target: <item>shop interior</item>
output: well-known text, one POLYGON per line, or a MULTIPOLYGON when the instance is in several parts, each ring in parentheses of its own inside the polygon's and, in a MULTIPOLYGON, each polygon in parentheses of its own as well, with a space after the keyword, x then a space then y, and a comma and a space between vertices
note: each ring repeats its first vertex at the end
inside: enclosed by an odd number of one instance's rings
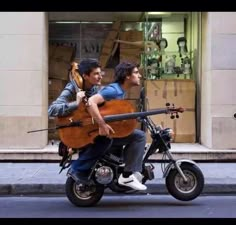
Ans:
MULTIPOLYGON (((140 109, 140 93, 142 87, 145 91, 145 110, 156 108, 164 108, 168 102, 174 107, 183 106, 187 109, 180 118, 172 120, 169 115, 157 115, 152 117, 153 121, 165 127, 173 127, 175 134, 174 142, 179 142, 192 143, 197 142, 197 114, 196 110, 197 100, 197 80, 199 72, 199 30, 198 26, 199 16, 196 12, 48 12, 49 33, 49 104, 56 99, 68 81, 68 71, 71 61, 79 61, 85 58, 97 58, 100 62, 104 73, 102 85, 105 85, 113 81, 114 68, 118 63, 125 60, 132 61, 140 65, 140 70, 143 77, 141 86, 133 89, 127 94, 126 99, 132 103, 138 112, 140 109)), ((49 140, 54 140, 59 138, 57 132, 49 132, 49 140)), ((55 120, 52 118, 49 118, 49 127, 55 126, 55 120)))

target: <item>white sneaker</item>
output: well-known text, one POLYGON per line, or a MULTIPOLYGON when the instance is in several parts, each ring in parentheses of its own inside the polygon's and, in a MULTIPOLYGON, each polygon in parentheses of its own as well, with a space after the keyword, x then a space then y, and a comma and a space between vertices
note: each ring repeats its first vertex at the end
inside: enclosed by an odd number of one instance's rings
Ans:
POLYGON ((133 188, 131 189, 140 190, 146 190, 147 188, 146 186, 139 182, 137 178, 136 178, 134 174, 130 175, 128 178, 124 178, 122 174, 121 174, 118 180, 118 183, 121 185, 127 186, 133 188))
POLYGON ((140 183, 142 183, 142 180, 144 177, 141 173, 137 171, 138 172, 135 172, 133 173, 136 178, 137 178, 140 183))

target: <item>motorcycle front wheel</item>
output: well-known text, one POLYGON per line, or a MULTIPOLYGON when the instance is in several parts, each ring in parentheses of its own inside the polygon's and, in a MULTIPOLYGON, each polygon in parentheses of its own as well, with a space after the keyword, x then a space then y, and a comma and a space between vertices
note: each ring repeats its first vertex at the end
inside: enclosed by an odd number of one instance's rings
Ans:
POLYGON ((85 186, 81 184, 77 184, 71 177, 68 177, 66 181, 65 192, 66 190, 66 195, 70 202, 74 204, 75 206, 80 207, 87 207, 92 206, 98 203, 102 197, 104 193, 104 186, 102 185, 95 185, 97 184, 92 185, 92 184, 88 186, 88 185, 85 186))
POLYGON ((180 166, 183 172, 187 179, 186 183, 183 178, 179 173, 177 169, 171 169, 171 170, 166 178, 166 186, 169 193, 175 198, 182 201, 190 201, 198 197, 201 193, 204 187, 204 177, 201 171, 196 165, 187 163, 182 163, 181 166, 180 166))

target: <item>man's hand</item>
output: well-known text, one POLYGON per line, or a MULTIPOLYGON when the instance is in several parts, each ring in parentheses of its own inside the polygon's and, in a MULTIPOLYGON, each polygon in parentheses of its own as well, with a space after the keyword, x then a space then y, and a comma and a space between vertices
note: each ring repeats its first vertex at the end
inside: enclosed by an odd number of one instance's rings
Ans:
POLYGON ((85 97, 85 91, 79 91, 76 96, 76 101, 78 105, 79 105, 82 100, 83 97, 85 97))
POLYGON ((99 135, 103 136, 107 136, 107 138, 110 134, 110 130, 114 135, 115 132, 110 125, 109 125, 105 123, 101 124, 99 126, 99 135))

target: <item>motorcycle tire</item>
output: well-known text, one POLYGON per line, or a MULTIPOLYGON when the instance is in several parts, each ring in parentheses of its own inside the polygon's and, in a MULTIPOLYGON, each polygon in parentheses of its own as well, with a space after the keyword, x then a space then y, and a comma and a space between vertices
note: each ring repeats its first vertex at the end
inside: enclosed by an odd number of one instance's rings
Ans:
POLYGON ((183 178, 182 178, 177 169, 171 169, 167 177, 166 178, 166 186, 169 193, 175 198, 182 201, 190 201, 198 197, 201 193, 204 187, 204 178, 203 174, 199 168, 196 165, 187 163, 182 163, 180 167, 187 178, 187 182, 184 182, 183 178))
POLYGON ((80 207, 89 207, 94 205, 98 203, 102 197, 104 193, 104 186, 102 185, 93 184, 88 187, 90 189, 88 190, 81 190, 80 185, 81 184, 77 184, 71 177, 68 177, 66 181, 65 192, 66 190, 66 195, 70 202, 74 204, 75 206, 80 207))

